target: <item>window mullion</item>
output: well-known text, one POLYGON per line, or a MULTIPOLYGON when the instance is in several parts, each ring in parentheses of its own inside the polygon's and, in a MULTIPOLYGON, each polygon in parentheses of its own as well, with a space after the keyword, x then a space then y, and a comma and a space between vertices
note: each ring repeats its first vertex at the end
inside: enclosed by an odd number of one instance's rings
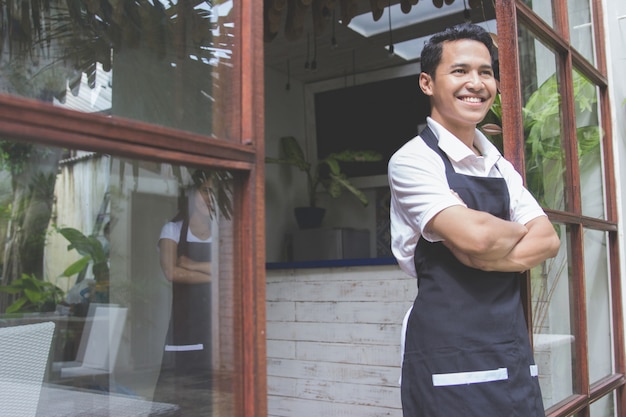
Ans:
POLYGON ((40 143, 51 143, 58 145, 108 153, 112 147, 120 155, 185 163, 210 163, 209 159, 218 165, 235 169, 249 169, 255 158, 254 150, 248 147, 196 134, 126 119, 112 119, 100 115, 75 112, 32 100, 0 95, 0 132, 8 136, 40 143))
POLYGON ((518 27, 516 8, 514 0, 509 0, 496 3, 497 26, 498 32, 498 54, 500 62, 508 63, 500 68, 500 91, 502 91, 502 122, 504 155, 520 173, 524 173, 524 134, 521 89, 519 77, 520 70, 517 39, 518 27))
POLYGON ((578 160, 578 147, 576 131, 575 105, 573 91, 573 71, 571 55, 568 53, 559 55, 559 63, 558 67, 559 75, 559 93, 561 98, 562 126, 561 130, 564 140, 564 146, 566 166, 566 180, 565 189, 569 191, 566 195, 566 210, 578 215, 582 215, 582 208, 580 192, 580 180, 578 160))

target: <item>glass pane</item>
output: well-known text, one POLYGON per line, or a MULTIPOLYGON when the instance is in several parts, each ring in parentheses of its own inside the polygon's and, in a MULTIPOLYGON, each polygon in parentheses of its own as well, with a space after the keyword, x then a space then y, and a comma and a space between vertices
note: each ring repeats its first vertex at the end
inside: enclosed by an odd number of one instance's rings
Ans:
POLYGON ((19 21, 21 31, 8 31, 8 45, 2 49, 2 69, 0 77, 0 92, 19 95, 44 101, 66 108, 128 118, 228 139, 228 120, 236 98, 236 51, 232 0, 211 2, 182 0, 176 2, 147 0, 104 2, 80 0, 69 2, 2 2, 2 13, 8 21, 19 21))
POLYGON ((519 33, 520 73, 522 85, 522 95, 524 108, 523 117, 525 139, 526 173, 527 186, 543 207, 559 210, 565 210, 564 175, 565 171, 564 158, 564 148, 561 137, 561 111, 556 59, 556 54, 538 40, 525 28, 521 27, 519 33))
POLYGON ((593 383, 606 376, 611 374, 613 369, 612 350, 611 309, 607 249, 607 232, 584 229, 584 254, 588 333, 588 356, 590 383, 593 383))
POLYGON ((540 0, 522 0, 522 3, 526 4, 529 7, 550 26, 554 28, 552 1, 540 0))
POLYGON ((570 41, 573 47, 593 64, 595 64, 595 60, 593 34, 593 25, 589 0, 568 0, 568 14, 570 33, 570 41))
POLYGON ((587 216, 604 219, 606 218, 604 200, 603 173, 603 164, 601 142, 602 131, 600 127, 600 119, 598 97, 598 88, 578 72, 574 70, 574 98, 575 102, 578 152, 580 174, 582 213, 587 216))
POLYGON ((613 417, 618 415, 616 410, 615 403, 615 397, 614 392, 610 392, 609 394, 601 398, 590 405, 590 417, 613 417))
POLYGON ((547 260, 542 264, 531 270, 531 282, 533 337, 535 358, 539 371, 539 380, 546 409, 573 394, 574 372, 576 368, 573 364, 575 360, 573 345, 575 338, 572 318, 571 283, 569 276, 569 259, 568 238, 565 225, 555 225, 561 240, 560 250, 556 257, 547 260))
MULTIPOLYGON (((110 416, 178 413, 185 416, 238 416, 234 396, 241 386, 241 378, 236 373, 239 352, 236 328, 239 304, 234 273, 232 205, 234 176, 229 172, 118 158, 103 154, 39 146, 0 140, 3 152, 1 229, 8 230, 3 266, 5 291, 0 291, 0 326, 19 330, 23 324, 54 322, 54 342, 42 345, 41 373, 47 368, 38 415, 91 415, 95 408, 110 416)), ((36 372, 37 362, 29 361, 19 373, 36 372)), ((14 349, 27 350, 26 344, 14 349)))

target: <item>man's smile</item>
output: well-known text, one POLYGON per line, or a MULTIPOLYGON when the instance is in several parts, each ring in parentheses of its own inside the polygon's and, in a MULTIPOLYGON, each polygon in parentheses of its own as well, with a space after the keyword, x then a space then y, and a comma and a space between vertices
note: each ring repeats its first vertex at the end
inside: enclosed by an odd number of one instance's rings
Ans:
POLYGON ((474 96, 459 96, 461 97, 457 97, 462 101, 470 103, 481 103, 485 101, 487 99, 483 98, 474 96))

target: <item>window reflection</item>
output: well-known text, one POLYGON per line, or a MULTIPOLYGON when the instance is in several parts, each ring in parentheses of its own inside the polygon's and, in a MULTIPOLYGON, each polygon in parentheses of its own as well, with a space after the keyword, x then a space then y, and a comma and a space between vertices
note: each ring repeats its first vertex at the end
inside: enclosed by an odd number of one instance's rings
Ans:
POLYGON ((590 411, 589 416, 592 417, 612 417, 616 415, 616 401, 614 392, 611 392, 591 404, 589 408, 590 411))
POLYGON ((575 360, 573 347, 575 336, 571 309, 571 282, 569 276, 569 255, 567 229, 564 225, 556 224, 561 242, 561 247, 556 257, 547 260, 540 265, 532 269, 530 274, 531 284, 533 336, 535 358, 539 368, 539 378, 545 407, 547 408, 572 395, 575 376, 573 364, 575 360))
POLYGON ((19 30, 6 30, 8 46, 2 49, 3 70, 0 91, 41 100, 74 110, 118 116, 228 139, 232 128, 227 123, 236 95, 232 82, 236 59, 233 0, 213 2, 182 0, 175 2, 150 0, 103 2, 82 0, 70 2, 3 2, 0 10, 9 22, 20 22, 19 30))
POLYGON ((601 144, 602 130, 600 126, 600 116, 598 98, 598 89, 585 77, 577 71, 573 71, 574 85, 574 95, 576 114, 576 131, 578 150, 580 176, 582 211, 584 215, 602 219, 606 218, 605 212, 602 149, 601 144))
POLYGON ((612 341, 610 297, 607 243, 607 232, 586 229, 584 233, 585 269, 585 286, 587 305, 588 339, 587 338, 590 382, 593 383, 611 374, 613 369, 612 358, 612 341))
POLYGON ((579 52, 593 64, 596 63, 593 45, 593 25, 589 0, 567 0, 569 26, 570 30, 570 41, 572 45, 579 52))
POLYGON ((523 114, 526 160, 526 176, 527 186, 543 207, 559 210, 565 210, 564 177, 565 173, 564 156, 564 149, 561 132, 561 103, 555 53, 539 41, 528 31, 523 26, 520 30, 519 43, 523 98, 524 103, 523 114))
POLYGON ((44 322, 56 324, 37 415, 89 415, 98 406, 109 415, 215 415, 236 415, 234 395, 240 383, 235 371, 237 352, 233 323, 236 319, 232 209, 234 175, 227 171, 125 159, 102 154, 2 141, 5 169, 0 171, 0 185, 9 197, 2 201, 1 227, 8 231, 2 267, 0 328, 44 322), (188 284, 177 282, 180 276, 194 279, 188 284))
POLYGON ((554 28, 554 19, 553 14, 552 1, 538 0, 523 0, 522 2, 532 9, 534 13, 535 13, 540 17, 548 24, 554 28))

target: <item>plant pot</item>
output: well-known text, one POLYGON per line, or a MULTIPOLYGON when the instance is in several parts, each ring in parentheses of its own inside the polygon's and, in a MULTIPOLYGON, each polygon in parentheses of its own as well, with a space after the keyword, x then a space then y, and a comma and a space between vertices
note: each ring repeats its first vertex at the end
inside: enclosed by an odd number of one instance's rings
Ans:
POLYGON ((323 218, 325 214, 325 209, 318 207, 295 207, 294 212, 297 223, 300 229, 308 229, 317 228, 321 226, 323 218))

